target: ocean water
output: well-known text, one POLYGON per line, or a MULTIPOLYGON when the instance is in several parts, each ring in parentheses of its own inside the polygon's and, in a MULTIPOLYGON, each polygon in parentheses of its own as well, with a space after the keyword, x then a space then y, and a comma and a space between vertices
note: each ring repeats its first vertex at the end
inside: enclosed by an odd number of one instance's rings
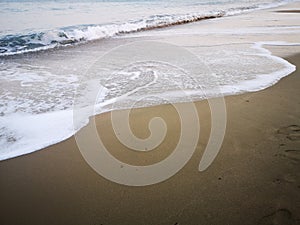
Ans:
POLYGON ((67 45, 99 39, 113 37, 124 33, 128 33, 168 26, 182 23, 195 21, 209 17, 219 17, 237 14, 257 9, 266 8, 283 4, 287 1, 279 0, 241 0, 237 1, 227 0, 210 1, 204 0, 194 0, 182 1, 164 0, 122 1, 87 0, 83 1, 8 1, 0 2, 0 55, 8 55, 58 47, 58 46, 67 45))
MULTIPOLYGON (((143 41, 150 30, 152 35, 165 30, 171 34, 173 28, 180 24, 199 22, 215 18, 231 17, 257 10, 283 5, 291 1, 273 0, 237 0, 220 0, 216 1, 200 0, 177 1, 165 0, 161 1, 155 0, 136 1, 128 0, 110 1, 90 0, 62 1, 17 1, 0 1, 0 160, 2 160, 26 154, 64 140, 74 134, 73 116, 74 98, 79 90, 87 88, 84 84, 90 80, 99 82, 103 87, 103 91, 98 97, 96 114, 112 110, 111 104, 120 101, 113 109, 130 108, 134 102, 136 107, 140 107, 175 102, 182 102, 190 100, 198 100, 221 95, 228 95, 260 90, 274 84, 281 78, 291 73, 296 68, 283 59, 273 56, 262 47, 262 43, 249 43, 229 46, 225 49, 214 46, 209 49, 202 48, 194 52, 208 68, 214 68, 213 72, 207 69, 200 73, 195 68, 192 76, 187 76, 179 69, 151 61, 134 64, 121 71, 113 71, 114 67, 100 73, 88 73, 91 67, 99 57, 117 46, 127 44, 136 38, 143 41), (182 90, 190 93, 188 99, 182 95, 182 90), (135 103, 143 95, 146 100, 135 103)), ((171 54, 173 50, 178 53, 182 49, 168 44, 161 46, 149 41, 149 49, 164 49, 171 54)), ((83 126, 90 115, 85 115, 83 126)), ((126 48, 115 51, 121 52, 126 48)))

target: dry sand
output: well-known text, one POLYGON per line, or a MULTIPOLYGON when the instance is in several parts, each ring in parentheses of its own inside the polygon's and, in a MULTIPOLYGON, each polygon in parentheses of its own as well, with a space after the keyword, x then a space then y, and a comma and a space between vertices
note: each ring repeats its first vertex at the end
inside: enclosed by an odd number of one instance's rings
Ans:
MULTIPOLYGON (((153 224, 180 225, 225 224, 278 224, 282 225, 300 224, 300 176, 299 172, 300 148, 300 75, 299 71, 283 79, 277 84, 263 91, 235 96, 226 97, 228 119, 225 139, 220 152, 213 164, 204 172, 198 172, 199 162, 209 136, 210 126, 210 112, 207 102, 196 102, 201 125, 201 131, 199 143, 193 157, 181 171, 167 181, 152 186, 140 187, 123 186, 107 180, 95 173, 83 159, 73 138, 35 153, 0 162, 0 213, 1 211, 0 224, 63 224, 98 225, 153 224)), ((115 157, 128 163, 143 165, 157 162, 168 156, 176 144, 179 136, 180 127, 177 113, 171 105, 154 107, 133 110, 131 114, 131 125, 134 132, 138 137, 144 138, 148 136, 147 124, 152 116, 160 116, 166 120, 168 127, 168 132, 164 143, 155 150, 148 153, 139 153, 129 150, 120 144, 113 133, 110 121, 110 112, 96 117, 97 126, 101 132, 100 136, 108 149, 115 149, 112 153, 115 157)), ((295 65, 300 66, 300 54, 287 58, 295 65)))

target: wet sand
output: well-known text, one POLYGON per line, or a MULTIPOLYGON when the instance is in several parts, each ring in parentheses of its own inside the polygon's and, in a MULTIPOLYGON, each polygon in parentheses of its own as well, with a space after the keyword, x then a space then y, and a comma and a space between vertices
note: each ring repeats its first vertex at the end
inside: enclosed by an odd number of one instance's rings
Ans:
MULTIPOLYGON (((200 139, 193 157, 179 173, 162 183, 144 187, 133 187, 120 185, 104 179, 91 169, 81 156, 73 137, 63 142, 31 154, 0 162, 0 224, 83 224, 87 225, 144 224, 188 225, 211 224, 300 224, 300 166, 299 162, 300 158, 300 76, 299 71, 283 79, 277 84, 263 91, 225 98, 227 107, 227 128, 225 138, 219 154, 210 167, 205 172, 198 172, 198 166, 210 134, 210 113, 208 105, 205 101, 195 103, 198 111, 201 127, 200 139)), ((109 113, 96 116, 96 123, 102 140, 115 157, 127 163, 138 165, 148 165, 166 158, 173 150, 179 137, 180 128, 178 115, 171 105, 154 107, 132 110, 130 119, 133 132, 140 138, 146 138, 149 134, 147 127, 149 120, 156 115, 164 118, 168 126, 167 136, 162 144, 156 149, 147 153, 137 153, 126 148, 117 140, 113 132, 109 113)), ((293 64, 300 67, 300 54, 286 58, 293 64)))
POLYGON ((275 12, 284 13, 300 13, 300 10, 279 10, 275 12))

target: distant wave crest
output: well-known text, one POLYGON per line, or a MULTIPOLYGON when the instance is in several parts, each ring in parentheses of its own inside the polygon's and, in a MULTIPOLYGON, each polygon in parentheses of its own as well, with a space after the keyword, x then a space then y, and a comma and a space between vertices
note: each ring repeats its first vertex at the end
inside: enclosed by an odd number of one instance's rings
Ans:
POLYGON ((0 37, 0 56, 20 54, 24 53, 49 49, 61 46, 67 46, 94 40, 108 38, 123 34, 136 32, 166 27, 176 25, 194 22, 202 20, 221 17, 226 15, 226 13, 222 11, 212 12, 204 14, 169 15, 157 15, 136 21, 131 21, 121 24, 90 25, 83 25, 68 27, 52 30, 27 34, 8 35, 0 37))

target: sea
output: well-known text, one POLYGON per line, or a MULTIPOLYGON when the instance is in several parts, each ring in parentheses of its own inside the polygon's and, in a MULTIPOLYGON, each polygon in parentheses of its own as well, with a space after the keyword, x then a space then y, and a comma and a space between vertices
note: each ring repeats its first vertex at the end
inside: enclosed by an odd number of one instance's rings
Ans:
MULTIPOLYGON (((281 0, 99 0, 57 0, 53 1, 41 0, 14 0, 6 1, 0 0, 0 160, 4 160, 33 152, 67 139, 87 123, 89 116, 113 110, 199 100, 260 90, 272 85, 295 70, 295 66, 280 58, 271 56, 269 52, 262 47, 263 43, 251 43, 247 45, 235 45, 230 39, 226 48, 218 48, 216 42, 213 50, 209 46, 194 40, 196 46, 202 46, 201 53, 197 55, 197 51, 191 52, 173 43, 168 43, 167 35, 179 36, 188 30, 193 36, 193 24, 207 26, 206 21, 213 20, 217 23, 225 18, 238 16, 252 12, 284 5, 293 1, 281 0), (78 101, 82 107, 97 106, 92 114, 85 114, 80 127, 74 127, 74 108, 78 101), (90 89, 90 85, 96 85, 99 90, 96 101, 89 102, 85 97, 90 89), (187 69, 191 68, 188 75, 180 66, 187 69), (164 42, 157 42, 158 37, 163 37, 164 42), (120 69, 120 60, 126 68, 120 69), (243 60, 235 53, 242 53, 243 60), (122 56, 126 58, 125 62, 118 58, 122 56), (199 64, 204 71, 199 72, 199 64), (163 61, 169 59, 172 63, 163 61), (184 29, 176 29, 180 26, 184 29)), ((215 35, 215 31, 204 28, 200 36, 215 35)))

